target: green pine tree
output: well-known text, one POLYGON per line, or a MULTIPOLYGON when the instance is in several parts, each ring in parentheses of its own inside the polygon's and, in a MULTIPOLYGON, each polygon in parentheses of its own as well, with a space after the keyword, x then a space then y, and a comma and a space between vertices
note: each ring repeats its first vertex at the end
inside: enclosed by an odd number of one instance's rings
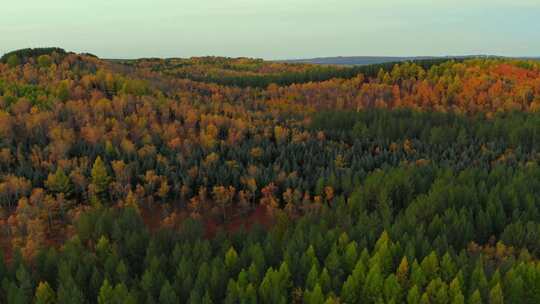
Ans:
POLYGON ((63 193, 67 198, 72 194, 73 188, 71 182, 69 178, 61 167, 59 166, 54 174, 49 174, 47 180, 45 181, 45 185, 49 191, 56 193, 63 193))
POLYGON ((179 300, 173 288, 170 284, 168 280, 166 280, 161 289, 159 297, 159 302, 162 304, 175 304, 179 302, 179 300))
POLYGON ((418 288, 415 284, 411 289, 409 289, 407 297, 407 304, 419 304, 420 302, 420 293, 418 288))
POLYGON ((325 300, 325 299, 321 286, 317 283, 313 291, 306 291, 304 295, 304 303, 309 304, 324 304, 325 300))
POLYGON ((105 201, 107 197, 108 189, 111 179, 108 174, 107 169, 102 159, 98 156, 95 161, 92 168, 91 173, 91 199, 93 203, 97 203, 99 204, 105 201))
POLYGON ((37 288, 36 287, 35 298, 35 304, 52 304, 56 303, 56 297, 54 292, 47 282, 40 282, 37 288))
POLYGON ((468 303, 471 304, 482 304, 482 300, 481 295, 479 291, 480 290, 475 290, 472 294, 470 298, 469 299, 468 303))
POLYGON ((367 275, 365 284, 363 290, 363 297, 371 303, 375 303, 382 300, 383 280, 380 268, 378 264, 372 266, 367 275))
POLYGON ((234 273, 236 273, 238 266, 238 255, 235 249, 231 246, 225 255, 225 259, 224 263, 227 270, 230 275, 237 275, 234 273))
POLYGON ((108 281, 109 280, 105 279, 99 291, 97 300, 98 304, 114 304, 114 292, 112 287, 108 281))
POLYGON ((489 298, 490 304, 503 304, 504 302, 504 298, 502 289, 500 284, 496 284, 491 290, 489 296, 489 298))

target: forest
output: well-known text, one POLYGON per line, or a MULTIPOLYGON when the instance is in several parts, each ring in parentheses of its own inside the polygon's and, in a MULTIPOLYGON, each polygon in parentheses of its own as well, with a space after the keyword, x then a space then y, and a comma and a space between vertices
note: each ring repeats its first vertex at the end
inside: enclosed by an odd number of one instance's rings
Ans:
POLYGON ((0 303, 72 304, 233 303, 407 303, 411 304, 506 303, 540 303, 540 61, 503 58, 434 59, 354 67, 274 62, 248 58, 207 57, 124 60, 106 60, 53 47, 13 51, 0 58, 0 303))

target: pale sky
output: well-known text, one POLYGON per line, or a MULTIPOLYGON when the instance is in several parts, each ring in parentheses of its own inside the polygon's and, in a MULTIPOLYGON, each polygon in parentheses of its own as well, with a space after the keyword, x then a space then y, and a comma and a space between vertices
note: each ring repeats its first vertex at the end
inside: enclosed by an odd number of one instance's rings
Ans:
POLYGON ((17 0, 4 2, 0 19, 0 54, 11 50, 28 47, 56 46, 77 52, 90 52, 105 58, 169 57, 183 57, 213 55, 237 57, 242 56, 277 59, 364 55, 385 56, 450 55, 485 54, 513 56, 540 56, 540 0, 149 0, 17 0))

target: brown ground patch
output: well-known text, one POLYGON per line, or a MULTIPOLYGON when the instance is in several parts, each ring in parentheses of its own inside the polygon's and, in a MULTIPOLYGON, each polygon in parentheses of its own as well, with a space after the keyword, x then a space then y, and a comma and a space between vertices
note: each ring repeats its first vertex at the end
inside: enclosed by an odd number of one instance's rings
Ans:
POLYGON ((267 228, 271 226, 272 222, 272 218, 267 211, 265 206, 258 205, 255 210, 246 215, 236 215, 226 223, 221 223, 211 218, 204 219, 205 227, 205 236, 208 238, 212 238, 217 233, 219 229, 224 229, 228 232, 233 232, 237 231, 242 227, 248 229, 255 224, 259 224, 267 228))

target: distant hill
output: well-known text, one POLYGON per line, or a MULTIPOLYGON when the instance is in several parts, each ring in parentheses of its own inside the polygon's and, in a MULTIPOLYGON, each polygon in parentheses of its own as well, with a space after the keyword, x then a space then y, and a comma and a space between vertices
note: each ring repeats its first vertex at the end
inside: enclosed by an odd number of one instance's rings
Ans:
MULTIPOLYGON (((349 56, 327 57, 323 57, 307 59, 299 59, 283 60, 280 62, 295 63, 305 63, 327 65, 365 65, 387 63, 391 62, 412 61, 436 59, 461 59, 481 57, 486 58, 495 58, 503 56, 483 55, 470 55, 466 56, 411 56, 407 57, 389 56, 349 56)), ((540 58, 528 57, 529 58, 522 57, 519 59, 530 59, 537 60, 540 58)))
POLYGON ((295 63, 325 64, 328 65, 362 65, 377 64, 391 62, 395 62, 412 60, 427 59, 432 59, 437 57, 400 57, 378 56, 353 56, 349 57, 345 56, 340 56, 336 57, 324 57, 305 59, 300 59, 284 60, 284 62, 295 63))

